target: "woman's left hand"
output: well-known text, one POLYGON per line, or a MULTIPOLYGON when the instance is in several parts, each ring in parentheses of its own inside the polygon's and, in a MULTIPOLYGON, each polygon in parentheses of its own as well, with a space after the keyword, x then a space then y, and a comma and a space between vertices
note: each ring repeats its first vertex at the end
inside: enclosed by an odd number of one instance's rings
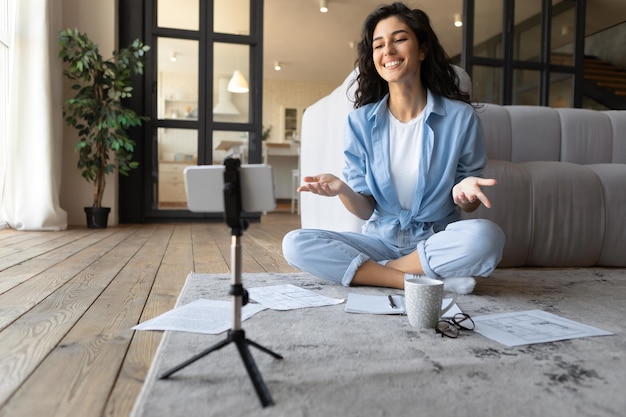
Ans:
POLYGON ((472 211, 476 209, 481 201, 487 208, 491 208, 491 204, 488 198, 482 191, 481 187, 486 186, 494 186, 498 182, 494 179, 487 179, 476 177, 467 177, 454 186, 452 191, 454 203, 466 211, 472 211))

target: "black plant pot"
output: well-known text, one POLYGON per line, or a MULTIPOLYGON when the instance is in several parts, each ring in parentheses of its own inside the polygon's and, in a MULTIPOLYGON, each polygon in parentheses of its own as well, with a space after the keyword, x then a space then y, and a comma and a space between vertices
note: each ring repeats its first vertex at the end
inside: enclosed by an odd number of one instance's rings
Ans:
POLYGON ((87 223, 87 227, 91 229, 103 228, 107 228, 108 216, 110 211, 110 207, 83 207, 86 214, 87 223))

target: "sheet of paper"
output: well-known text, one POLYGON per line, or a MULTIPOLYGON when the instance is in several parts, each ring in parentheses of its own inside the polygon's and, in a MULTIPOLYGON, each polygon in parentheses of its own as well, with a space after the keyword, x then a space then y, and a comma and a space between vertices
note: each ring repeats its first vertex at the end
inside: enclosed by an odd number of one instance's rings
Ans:
POLYGON ((335 299, 324 296, 312 291, 301 288, 291 284, 250 288, 248 290, 250 298, 263 305, 271 309, 278 310, 287 310, 312 307, 318 307, 344 303, 345 299, 335 299))
POLYGON ((539 310, 524 311, 473 317, 476 326, 475 331, 482 335, 509 347, 585 337, 593 336, 612 335, 613 333, 589 326, 539 310))
MULTIPOLYGON (((219 334, 231 328, 233 323, 233 305, 232 301, 223 301, 200 299, 169 311, 135 326, 132 330, 169 330, 208 334, 219 334)), ((242 307, 242 321, 267 308, 259 304, 248 304, 242 307)))

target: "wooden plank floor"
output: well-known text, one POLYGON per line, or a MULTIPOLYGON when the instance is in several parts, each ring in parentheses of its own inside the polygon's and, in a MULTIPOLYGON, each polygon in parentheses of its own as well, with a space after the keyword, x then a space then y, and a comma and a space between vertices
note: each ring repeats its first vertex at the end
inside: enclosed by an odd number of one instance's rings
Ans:
MULTIPOLYGON (((8 229, 0 230, 0 417, 41 416, 128 416, 145 378, 161 337, 160 332, 133 332, 130 327, 173 308, 188 272, 229 273, 231 236, 229 228, 223 223, 182 223, 170 224, 123 225, 99 230, 74 228, 61 232, 19 232, 8 229)), ((296 272, 282 258, 281 241, 285 233, 300 226, 299 216, 275 211, 263 216, 260 223, 253 223, 242 238, 244 272, 296 272)))

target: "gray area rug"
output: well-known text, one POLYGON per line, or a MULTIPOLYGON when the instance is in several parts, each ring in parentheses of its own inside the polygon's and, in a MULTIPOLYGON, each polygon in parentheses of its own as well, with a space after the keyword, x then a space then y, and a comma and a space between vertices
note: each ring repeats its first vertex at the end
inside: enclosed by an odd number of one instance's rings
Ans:
MULTIPOLYGON (((242 323, 248 338, 284 356, 281 361, 251 347, 252 354, 275 403, 269 407, 262 407, 234 344, 212 353, 165 380, 155 379, 158 375, 224 338, 225 334, 215 336, 175 332, 166 332, 133 412, 133 417, 215 416, 484 416, 626 416, 626 324, 626 269, 498 269, 489 279, 479 279, 475 293, 457 298, 459 308, 473 316, 504 312, 538 309, 615 333, 611 336, 593 337, 508 348, 473 332, 463 332, 458 339, 443 338, 430 331, 417 331, 409 325, 407 316, 382 316, 344 313, 345 304, 287 311, 266 310, 242 323)), ((246 287, 291 283, 333 298, 346 298, 349 292, 369 294, 392 294, 394 290, 362 287, 347 288, 304 274, 244 274, 243 282, 246 287)), ((191 274, 177 304, 182 305, 199 298, 229 299, 230 275, 191 274)))

